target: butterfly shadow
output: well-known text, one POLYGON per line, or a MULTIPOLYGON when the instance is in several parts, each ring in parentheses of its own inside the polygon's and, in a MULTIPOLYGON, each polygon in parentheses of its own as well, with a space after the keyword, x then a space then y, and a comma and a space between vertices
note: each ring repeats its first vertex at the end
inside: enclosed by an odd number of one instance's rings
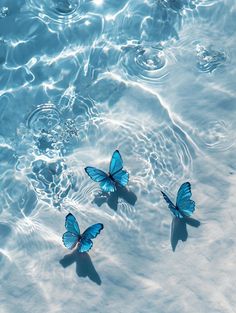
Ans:
POLYGON ((65 255, 59 262, 65 269, 67 267, 74 263, 76 263, 76 274, 80 277, 87 277, 92 281, 98 285, 101 285, 102 282, 100 277, 96 270, 88 253, 84 252, 85 253, 79 253, 77 249, 70 254, 65 255))
POLYGON ((105 203, 107 203, 109 207, 115 211, 117 211, 119 198, 121 198, 126 202, 131 205, 134 206, 137 200, 137 196, 132 191, 127 189, 127 188, 119 186, 117 186, 117 190, 116 191, 109 194, 103 191, 96 195, 93 201, 96 205, 100 207, 101 206, 105 203))
POLYGON ((173 217, 171 227, 171 241, 172 251, 174 252, 178 244, 178 241, 181 240, 184 242, 187 241, 188 236, 187 225, 187 224, 191 226, 196 228, 200 226, 201 223, 197 220, 192 218, 186 217, 182 219, 175 217, 173 217))

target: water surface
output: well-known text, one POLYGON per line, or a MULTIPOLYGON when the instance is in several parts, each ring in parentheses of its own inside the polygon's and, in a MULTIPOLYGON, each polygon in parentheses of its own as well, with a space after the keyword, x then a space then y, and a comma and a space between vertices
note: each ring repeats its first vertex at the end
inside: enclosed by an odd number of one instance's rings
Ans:
POLYGON ((147 312, 184 313, 198 312, 233 313, 236 305, 233 291, 235 271, 235 200, 234 193, 236 185, 235 139, 236 135, 235 52, 236 6, 233 0, 55 0, 2 0, 0 6, 0 189, 0 281, 1 312, 8 313, 48 312, 55 313, 71 311, 80 312, 143 313, 147 312), (101 194, 99 186, 91 181, 84 171, 84 166, 91 165, 106 170, 114 149, 119 149, 131 178, 127 189, 120 189, 112 195, 101 194), (87 254, 80 255, 76 251, 70 252, 62 245, 61 236, 64 231, 64 218, 69 211, 76 216, 83 231, 90 224, 100 222, 104 224, 104 230, 94 242, 94 248, 87 254), (165 191, 174 200, 179 186, 185 181, 191 181, 196 208, 193 219, 183 222, 172 218, 159 190, 165 191))

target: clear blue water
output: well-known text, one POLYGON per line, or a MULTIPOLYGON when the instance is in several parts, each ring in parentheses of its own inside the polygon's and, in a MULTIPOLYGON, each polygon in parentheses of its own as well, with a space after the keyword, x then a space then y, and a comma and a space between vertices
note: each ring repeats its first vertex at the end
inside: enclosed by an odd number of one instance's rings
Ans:
POLYGON ((236 5, 234 0, 40 0, 1 0, 0 5, 0 221, 0 313, 59 313, 63 312, 134 313, 158 312, 163 313, 234 313, 236 305, 234 294, 236 227, 235 211, 236 163, 235 155, 236 123, 236 57, 236 5), (109 196, 101 193, 98 185, 87 177, 84 166, 91 165, 106 170, 114 149, 119 149, 130 176, 129 188, 109 196), (82 230, 93 223, 102 222, 105 230, 94 240, 94 248, 87 254, 72 253, 63 246, 61 239, 64 230, 64 218, 69 211, 76 216, 82 230), (191 181, 196 208, 192 222, 186 223, 172 218, 159 190, 164 190, 173 200, 179 187, 184 181, 191 181))

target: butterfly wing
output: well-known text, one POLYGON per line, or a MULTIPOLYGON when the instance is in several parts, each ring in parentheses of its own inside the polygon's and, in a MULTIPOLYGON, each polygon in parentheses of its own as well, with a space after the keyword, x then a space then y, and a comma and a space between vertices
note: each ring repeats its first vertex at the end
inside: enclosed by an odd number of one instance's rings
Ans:
POLYGON ((97 237, 97 236, 101 231, 104 227, 103 224, 99 223, 95 224, 87 228, 82 235, 82 239, 84 238, 89 239, 93 239, 97 237))
POLYGON ((100 170, 93 167, 86 167, 85 169, 86 173, 90 176, 90 178, 96 182, 100 182, 101 189, 106 192, 113 192, 115 189, 115 185, 113 182, 106 173, 100 170))
POLYGON ((108 175, 104 172, 94 167, 86 167, 85 169, 86 173, 90 176, 90 178, 96 182, 100 182, 106 179, 107 177, 108 179, 108 175))
POLYGON ((161 191, 161 192, 163 196, 163 197, 167 203, 170 210, 173 214, 175 216, 179 218, 183 218, 182 214, 176 209, 176 207, 165 193, 161 191))
POLYGON ((79 226, 76 219, 73 215, 73 214, 70 213, 66 216, 65 221, 65 227, 67 230, 68 231, 64 233, 62 237, 62 240, 66 248, 67 247, 69 249, 73 249, 78 242, 79 240, 80 235, 80 231, 79 226))
POLYGON ((64 244, 66 248, 71 249, 73 249, 75 247, 79 240, 79 235, 77 235, 69 231, 68 231, 64 233, 62 237, 63 244, 64 244))
POLYGON ((102 181, 101 181, 100 185, 101 189, 105 192, 114 192, 116 189, 115 182, 109 177, 106 178, 102 181))
POLYGON ((80 231, 78 223, 76 219, 73 215, 73 214, 70 213, 66 216, 65 221, 65 227, 67 231, 72 233, 78 236, 80 235, 80 231))
POLYGON ((110 162, 109 171, 110 175, 112 175, 112 176, 116 173, 117 173, 123 169, 123 161, 120 154, 118 150, 115 150, 113 154, 110 162))
POLYGON ((95 224, 86 229, 84 233, 82 234, 80 242, 78 249, 79 249, 79 252, 86 252, 92 248, 93 244, 91 239, 97 238, 96 237, 101 231, 104 227, 103 224, 99 223, 98 223, 96 224, 95 224))
POLYGON ((100 170, 93 167, 86 167, 85 170, 88 175, 96 182, 100 182, 100 186, 103 191, 106 192, 114 192, 116 188, 115 187, 115 182, 113 182, 111 178, 104 172, 100 170))
POLYGON ((109 168, 109 172, 112 177, 116 183, 120 184, 122 186, 126 186, 128 182, 129 178, 129 174, 124 170, 123 169, 123 161, 119 151, 117 149, 113 154, 111 160, 109 168))
POLYGON ((89 251, 92 247, 93 246, 93 242, 91 240, 83 239, 80 242, 80 243, 78 247, 78 251, 82 253, 85 252, 89 251))
POLYGON ((195 209, 195 203, 194 201, 190 199, 192 195, 191 190, 191 184, 188 182, 186 182, 182 184, 179 189, 177 195, 176 205, 183 215, 188 217, 191 216, 195 209))
POLYGON ((120 171, 114 174, 112 175, 114 176, 112 176, 115 181, 116 182, 120 184, 122 186, 126 186, 129 180, 129 176, 128 172, 127 172, 124 170, 120 170, 120 171))

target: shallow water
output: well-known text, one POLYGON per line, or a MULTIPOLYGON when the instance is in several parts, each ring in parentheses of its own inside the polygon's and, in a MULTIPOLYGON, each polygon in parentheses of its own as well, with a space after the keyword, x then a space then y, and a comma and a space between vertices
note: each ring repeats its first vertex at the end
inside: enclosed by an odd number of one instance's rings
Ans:
POLYGON ((234 296, 236 219, 234 215, 236 178, 235 146, 236 132, 235 52, 236 6, 234 0, 60 0, 2 0, 0 4, 0 189, 0 301, 0 313, 53 312, 97 312, 134 313, 138 312, 185 313, 195 312, 234 313, 236 304, 234 296), (119 148, 130 177, 128 188, 119 190, 111 196, 101 193, 98 185, 92 182, 83 170, 87 164, 107 170, 112 152, 119 148), (93 223, 102 222, 105 228, 94 241, 94 247, 87 255, 66 250, 61 240, 64 230, 64 218, 69 211, 76 216, 82 230, 93 223), (197 207, 192 219, 183 222, 172 218, 159 190, 165 191, 174 200, 179 186, 185 181, 191 181, 193 197, 197 207))

